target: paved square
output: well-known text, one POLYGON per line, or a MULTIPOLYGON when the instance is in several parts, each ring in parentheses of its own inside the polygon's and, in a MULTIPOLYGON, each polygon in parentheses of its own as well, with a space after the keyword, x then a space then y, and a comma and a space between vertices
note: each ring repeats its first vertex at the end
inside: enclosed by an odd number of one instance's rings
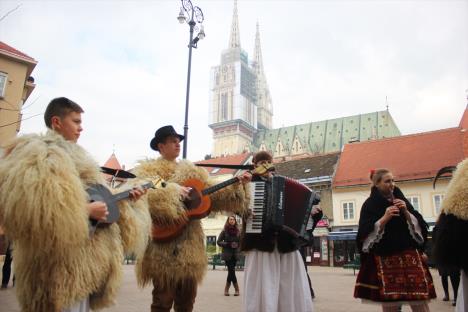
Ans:
MULTIPOLYGON (((309 271, 317 298, 314 301, 315 312, 362 312, 381 311, 380 307, 376 305, 361 304, 359 300, 352 298, 355 279, 352 270, 346 270, 342 268, 318 267, 309 267, 309 271)), ((242 288, 243 272, 238 270, 237 275, 241 289, 241 297, 228 296, 223 296, 224 286, 227 272, 219 266, 217 270, 209 270, 199 290, 194 311, 199 312, 241 312, 241 299, 244 294, 242 288)), ((111 312, 137 312, 150 310, 151 296, 151 286, 141 290, 136 285, 133 265, 124 265, 124 280, 115 306, 104 310, 111 312)), ((440 278, 436 270, 431 270, 434 280, 438 297, 429 304, 432 312, 454 311, 451 303, 442 301, 442 291, 440 278)), ((7 312, 20 312, 14 293, 14 288, 0 292, 0 310, 7 312)), ((403 311, 410 311, 409 307, 405 306, 403 311)))

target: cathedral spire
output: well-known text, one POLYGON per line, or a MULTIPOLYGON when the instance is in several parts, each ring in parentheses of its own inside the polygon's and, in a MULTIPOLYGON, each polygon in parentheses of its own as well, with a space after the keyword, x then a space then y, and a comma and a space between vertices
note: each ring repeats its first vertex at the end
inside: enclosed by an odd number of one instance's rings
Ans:
POLYGON ((272 101, 265 75, 264 71, 262 54, 261 49, 260 36, 259 25, 258 20, 256 26, 256 31, 254 51, 253 56, 252 67, 256 75, 256 92, 257 96, 258 118, 258 122, 257 129, 272 129, 272 118, 273 112, 272 101))
POLYGON ((257 20, 256 26, 256 30, 255 43, 254 50, 253 63, 252 65, 258 77, 259 76, 264 74, 263 69, 263 64, 261 48, 260 39, 259 24, 257 20))
POLYGON ((240 46, 240 36, 238 19, 237 8, 237 0, 234 0, 234 6, 232 22, 230 38, 229 44, 229 48, 239 48, 240 46))

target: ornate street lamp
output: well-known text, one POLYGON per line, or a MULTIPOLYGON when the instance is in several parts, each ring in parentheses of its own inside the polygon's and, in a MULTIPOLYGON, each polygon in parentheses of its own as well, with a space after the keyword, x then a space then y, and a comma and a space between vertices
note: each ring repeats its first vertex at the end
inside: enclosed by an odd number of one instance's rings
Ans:
POLYGON ((188 116, 189 102, 190 84, 191 66, 192 48, 197 48, 197 44, 199 40, 203 39, 205 36, 204 28, 202 24, 204 19, 203 13, 201 9, 197 6, 193 6, 191 0, 181 0, 182 6, 179 14, 177 18, 182 25, 185 21, 189 25, 190 31, 190 37, 188 46, 189 50, 188 67, 187 79, 186 94, 185 120, 184 123, 184 134, 185 138, 183 142, 183 159, 185 159, 187 155, 188 127, 188 116), (198 32, 194 39, 194 32, 198 32), (200 24, 200 27, 195 25, 200 24))

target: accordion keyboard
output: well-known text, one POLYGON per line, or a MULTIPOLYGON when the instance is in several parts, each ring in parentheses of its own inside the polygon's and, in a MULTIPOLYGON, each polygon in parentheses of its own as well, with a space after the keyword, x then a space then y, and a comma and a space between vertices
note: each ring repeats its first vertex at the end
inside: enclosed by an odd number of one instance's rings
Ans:
POLYGON ((265 200, 266 182, 252 182, 252 186, 250 190, 251 200, 249 206, 253 213, 253 217, 249 218, 246 223, 246 233, 262 233, 263 220, 264 212, 265 200))

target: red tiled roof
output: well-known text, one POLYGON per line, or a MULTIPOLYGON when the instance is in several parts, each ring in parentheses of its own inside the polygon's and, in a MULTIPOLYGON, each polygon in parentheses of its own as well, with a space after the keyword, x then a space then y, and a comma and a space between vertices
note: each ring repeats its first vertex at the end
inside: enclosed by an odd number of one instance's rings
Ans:
POLYGON ((381 168, 388 168, 395 175, 395 179, 400 181, 409 180, 432 178, 440 168, 450 165, 456 165, 466 157, 463 150, 463 141, 466 137, 465 132, 458 128, 451 128, 441 130, 377 140, 347 144, 344 147, 333 183, 333 187, 337 187, 370 184, 369 175, 370 169, 381 168))
MULTIPOLYGON (((195 162, 197 164, 230 164, 241 165, 245 163, 251 155, 251 153, 245 153, 241 154, 238 154, 221 157, 213 158, 206 160, 195 162)), ((222 168, 217 171, 213 173, 214 170, 219 168, 208 167, 204 167, 211 175, 215 175, 234 174, 239 169, 232 169, 222 168)))
POLYGON ((114 153, 112 153, 112 154, 109 158, 105 163, 103 166, 106 167, 114 169, 118 169, 119 170, 123 169, 116 157, 114 153))
MULTIPOLYGON (((124 169, 120 164, 115 155, 115 153, 112 153, 112 154, 109 158, 104 164, 103 167, 104 167, 121 170, 124 169)), ((105 179, 110 181, 112 179, 112 175, 110 175, 103 173, 103 175, 105 179)), ((117 180, 121 180, 123 179, 117 178, 117 180)))
POLYGON ((462 132, 463 141, 462 143, 463 149, 463 153, 465 158, 468 157, 468 129, 463 129, 461 130, 462 132))
POLYGON ((18 50, 8 45, 1 41, 0 42, 0 52, 7 52, 8 54, 12 54, 12 55, 29 61, 34 63, 38 63, 33 58, 18 50))

